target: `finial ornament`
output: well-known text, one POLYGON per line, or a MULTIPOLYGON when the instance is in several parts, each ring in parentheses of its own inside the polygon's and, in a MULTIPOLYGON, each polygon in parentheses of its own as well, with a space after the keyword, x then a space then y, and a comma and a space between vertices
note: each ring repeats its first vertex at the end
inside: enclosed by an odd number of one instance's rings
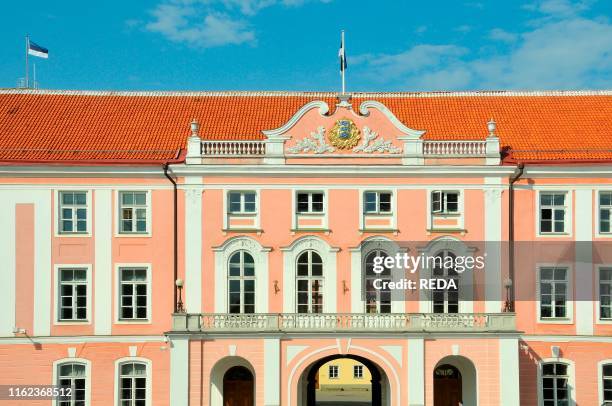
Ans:
POLYGON ((489 133, 489 137, 496 137, 495 130, 496 132, 497 125, 493 118, 492 118, 488 121, 487 125, 489 133))
POLYGON ((194 137, 199 137, 199 125, 198 121, 194 118, 191 122, 190 126, 191 128, 191 136, 194 137))

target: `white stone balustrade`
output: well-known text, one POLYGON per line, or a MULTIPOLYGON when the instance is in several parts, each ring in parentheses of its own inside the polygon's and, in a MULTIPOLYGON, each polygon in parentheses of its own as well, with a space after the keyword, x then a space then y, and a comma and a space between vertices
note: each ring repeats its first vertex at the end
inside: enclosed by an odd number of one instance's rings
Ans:
POLYGON ((265 155, 265 142, 261 141, 235 140, 236 141, 218 140, 207 140, 202 142, 202 156, 223 156, 227 157, 236 156, 261 156, 265 155))
POLYGON ((470 157, 483 157, 487 154, 486 141, 472 140, 425 140, 423 143, 423 154, 425 157, 430 156, 457 157, 465 156, 470 157))
POLYGON ((293 313, 273 314, 198 314, 176 313, 173 317, 173 331, 181 331, 211 333, 244 332, 282 332, 286 333, 299 332, 336 332, 340 331, 349 332, 416 332, 420 331, 473 332, 485 332, 516 331, 515 313, 468 313, 454 314, 408 313, 373 314, 346 313, 298 314, 293 313))

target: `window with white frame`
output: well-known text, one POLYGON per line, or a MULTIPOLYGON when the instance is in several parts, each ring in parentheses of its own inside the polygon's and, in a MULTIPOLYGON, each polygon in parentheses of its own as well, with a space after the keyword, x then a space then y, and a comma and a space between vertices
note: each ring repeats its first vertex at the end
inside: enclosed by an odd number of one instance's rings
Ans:
POLYGON ((320 214, 324 212, 324 196, 323 192, 297 192, 297 212, 300 214, 320 214))
POLYGON ((392 194, 391 192, 377 191, 368 191, 364 193, 364 212, 367 214, 387 214, 391 213, 391 198, 392 194))
POLYGON ((567 205, 566 204, 567 194, 562 192, 542 192, 540 195, 540 233, 564 233, 566 230, 565 222, 566 218, 567 205))
POLYGON ((558 362, 542 363, 542 380, 541 385, 543 405, 546 406, 570 406, 569 367, 567 364, 558 362))
POLYGON ((252 191, 233 191, 228 193, 228 209, 230 214, 252 214, 256 212, 256 192, 252 191))
POLYGON ((449 287, 446 289, 438 289, 432 290, 432 301, 433 313, 459 313, 459 273, 457 273, 454 266, 456 257, 455 254, 448 250, 443 250, 434 257, 434 266, 432 270, 432 277, 447 280, 453 279, 456 287, 449 287))
POLYGON ((601 384, 603 395, 602 397, 604 402, 612 402, 612 363, 607 364, 602 364, 602 380, 601 384))
POLYGON ((120 294, 119 301, 119 320, 147 320, 148 316, 148 272, 147 268, 141 267, 123 267, 119 269, 119 290, 120 294))
POLYGON ((383 283, 391 280, 391 270, 385 267, 381 273, 374 273, 374 261, 376 257, 385 258, 389 256, 382 250, 374 250, 367 255, 365 263, 365 291, 366 313, 391 313, 391 292, 387 285, 383 283), (376 289, 375 284, 375 280, 382 280, 383 288, 376 289))
POLYGON ((124 191, 119 193, 119 200, 120 206, 119 211, 120 219, 119 223, 120 233, 129 233, 140 234, 147 233, 147 217, 148 213, 147 196, 147 191, 124 191))
POLYGON ((356 379, 362 379, 363 377, 363 365, 354 365, 353 368, 353 377, 356 379))
POLYGON ((455 191, 432 191, 431 198, 431 207, 432 213, 437 214, 457 214, 459 211, 459 192, 455 191))
POLYGON ((229 261, 228 278, 228 291, 229 313, 255 313, 255 266, 253 257, 248 252, 242 251, 238 251, 231 256, 229 261))
POLYGON ((58 365, 57 374, 57 385, 63 387, 68 387, 72 388, 70 399, 59 398, 57 402, 57 406, 86 406, 86 389, 87 385, 86 366, 85 364, 72 362, 74 363, 63 363, 58 365))
POLYGON ((147 402, 147 364, 140 362, 125 362, 120 365, 119 388, 119 404, 122 406, 145 406, 147 402))
POLYGON ((320 256, 316 251, 308 250, 301 253, 297 260, 297 313, 322 313, 323 309, 323 263, 320 256))
POLYGON ((612 320, 612 268, 602 268, 599 272, 599 315, 600 319, 605 320, 612 320))
POLYGON ((599 197, 599 227, 600 233, 612 233, 612 192, 600 192, 599 197))
POLYGON ((328 370, 328 377, 331 379, 335 379, 339 378, 339 366, 337 365, 329 365, 328 370))
POLYGON ((88 283, 87 278, 87 270, 83 268, 63 268, 58 271, 59 296, 58 317, 59 321, 87 321, 87 287, 88 283))
POLYGON ((540 302, 540 319, 568 318, 568 311, 567 306, 569 281, 568 280, 568 269, 563 267, 541 267, 540 272, 539 296, 540 302))
POLYGON ((61 191, 59 194, 59 232, 68 234, 70 233, 77 234, 87 233, 88 229, 87 222, 87 192, 81 191, 61 191))

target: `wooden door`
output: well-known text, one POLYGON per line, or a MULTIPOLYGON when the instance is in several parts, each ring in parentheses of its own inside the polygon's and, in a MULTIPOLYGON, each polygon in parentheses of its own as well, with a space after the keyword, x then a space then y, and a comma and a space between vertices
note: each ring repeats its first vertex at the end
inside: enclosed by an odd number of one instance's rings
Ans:
POLYGON ((241 367, 232 367, 225 374, 223 382, 223 406, 254 406, 254 382, 252 374, 247 368, 241 367))
POLYGON ((462 405, 462 381, 460 372, 454 367, 450 365, 442 365, 434 370, 434 406, 457 406, 462 405))

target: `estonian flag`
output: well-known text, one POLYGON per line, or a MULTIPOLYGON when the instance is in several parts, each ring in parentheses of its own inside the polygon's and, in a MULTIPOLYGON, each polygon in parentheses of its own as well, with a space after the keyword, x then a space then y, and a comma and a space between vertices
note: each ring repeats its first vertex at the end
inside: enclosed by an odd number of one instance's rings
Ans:
POLYGON ((347 66, 346 56, 345 52, 344 41, 344 36, 342 36, 341 42, 338 54, 340 65, 340 72, 344 72, 346 70, 347 66))
POLYGON ((49 54, 48 49, 47 49, 31 41, 28 41, 28 54, 47 59, 49 54))

